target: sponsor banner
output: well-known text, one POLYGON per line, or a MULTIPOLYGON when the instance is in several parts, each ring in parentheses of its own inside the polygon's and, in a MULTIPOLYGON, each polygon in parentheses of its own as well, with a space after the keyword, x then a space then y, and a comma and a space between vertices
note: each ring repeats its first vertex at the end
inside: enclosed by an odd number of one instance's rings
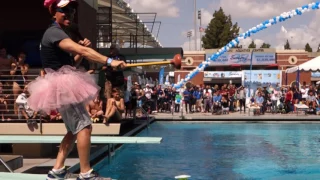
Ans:
MULTIPOLYGON (((229 65, 233 64, 246 65, 250 65, 251 57, 252 55, 252 64, 255 65, 266 65, 275 64, 276 62, 276 56, 275 52, 266 51, 266 52, 262 49, 255 49, 252 54, 252 50, 248 49, 234 49, 222 55, 217 59, 215 61, 211 61, 210 65, 214 66, 221 65, 229 65)), ((206 53, 206 58, 210 58, 210 57, 214 52, 210 53, 206 53)))
POLYGON ((242 71, 205 71, 204 74, 204 78, 241 78, 243 73, 242 71))
POLYGON ((320 78, 320 72, 312 72, 311 74, 311 78, 320 78))

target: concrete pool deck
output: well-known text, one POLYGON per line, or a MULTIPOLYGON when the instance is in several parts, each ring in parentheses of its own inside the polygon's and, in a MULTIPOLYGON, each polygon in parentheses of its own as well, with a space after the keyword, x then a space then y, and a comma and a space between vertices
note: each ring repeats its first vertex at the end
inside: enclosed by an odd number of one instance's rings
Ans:
POLYGON ((236 112, 232 113, 219 115, 213 115, 210 113, 197 113, 187 114, 183 113, 183 117, 181 117, 181 113, 174 113, 174 116, 170 113, 157 113, 150 115, 153 116, 156 120, 157 121, 290 121, 294 122, 298 121, 301 122, 310 121, 314 122, 320 120, 320 116, 316 115, 306 115, 303 113, 299 113, 297 116, 297 113, 293 114, 276 114, 266 113, 265 115, 253 116, 252 112, 249 116, 248 112, 244 113, 236 112))

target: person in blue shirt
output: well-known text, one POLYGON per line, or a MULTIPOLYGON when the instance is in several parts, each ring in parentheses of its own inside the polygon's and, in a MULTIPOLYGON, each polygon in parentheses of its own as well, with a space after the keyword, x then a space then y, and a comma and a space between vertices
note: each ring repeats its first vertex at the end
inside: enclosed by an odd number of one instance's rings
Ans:
POLYGON ((194 91, 193 95, 196 100, 196 105, 195 103, 196 108, 195 106, 197 112, 201 112, 202 95, 201 90, 200 92, 199 87, 196 87, 195 91, 194 91))
POLYGON ((260 107, 260 111, 263 115, 264 114, 264 110, 263 112, 264 106, 263 107, 264 101, 264 99, 262 95, 261 96, 261 92, 258 92, 258 94, 256 98, 256 104, 260 107))
POLYGON ((216 91, 214 94, 213 99, 213 111, 212 113, 216 112, 221 106, 221 102, 222 96, 220 93, 220 91, 216 91))
POLYGON ((189 89, 185 89, 185 91, 183 93, 185 104, 185 110, 187 114, 188 112, 188 105, 189 107, 189 112, 191 112, 192 105, 190 101, 190 90, 189 89))

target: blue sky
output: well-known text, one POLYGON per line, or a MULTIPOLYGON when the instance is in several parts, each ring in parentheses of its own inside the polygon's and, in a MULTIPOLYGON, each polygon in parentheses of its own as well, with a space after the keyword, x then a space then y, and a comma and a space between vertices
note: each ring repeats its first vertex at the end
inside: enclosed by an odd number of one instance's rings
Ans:
MULTIPOLYGON (((194 29, 193 12, 194 14, 194 0, 126 0, 136 12, 157 12, 158 20, 162 22, 162 23, 158 39, 164 47, 183 47, 185 51, 190 49, 186 32, 194 29)), ((211 20, 213 12, 221 7, 223 8, 226 14, 231 14, 233 21, 238 23, 242 31, 246 31, 250 28, 266 20, 285 12, 314 1, 310 0, 226 0, 197 0, 197 10, 202 9, 202 15, 203 27, 206 27, 207 23, 211 20)), ((285 22, 273 26, 253 36, 252 39, 243 40, 241 43, 246 47, 254 38, 254 40, 258 46, 264 42, 271 44, 273 48, 282 49, 285 41, 289 39, 292 48, 303 49, 307 41, 312 47, 315 50, 320 42, 320 21, 316 19, 320 16, 320 10, 313 12, 308 12, 301 16, 298 16, 285 22), (287 31, 286 33, 281 30, 282 25, 287 31)), ((194 50, 194 36, 193 39, 191 50, 194 50)), ((199 28, 199 20, 197 25, 199 28)), ((199 40, 199 33, 198 36, 198 42, 199 40)))

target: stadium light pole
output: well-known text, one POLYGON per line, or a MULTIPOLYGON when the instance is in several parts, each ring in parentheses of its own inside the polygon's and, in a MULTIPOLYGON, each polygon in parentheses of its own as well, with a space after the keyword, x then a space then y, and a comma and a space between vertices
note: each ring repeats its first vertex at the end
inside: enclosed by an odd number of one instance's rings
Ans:
POLYGON ((192 31, 188 31, 187 34, 188 39, 189 37, 189 51, 191 51, 191 43, 192 31))
POLYGON ((195 38, 194 36, 195 40, 194 38, 195 44, 195 51, 197 51, 197 13, 196 4, 196 0, 194 0, 194 26, 195 38))

